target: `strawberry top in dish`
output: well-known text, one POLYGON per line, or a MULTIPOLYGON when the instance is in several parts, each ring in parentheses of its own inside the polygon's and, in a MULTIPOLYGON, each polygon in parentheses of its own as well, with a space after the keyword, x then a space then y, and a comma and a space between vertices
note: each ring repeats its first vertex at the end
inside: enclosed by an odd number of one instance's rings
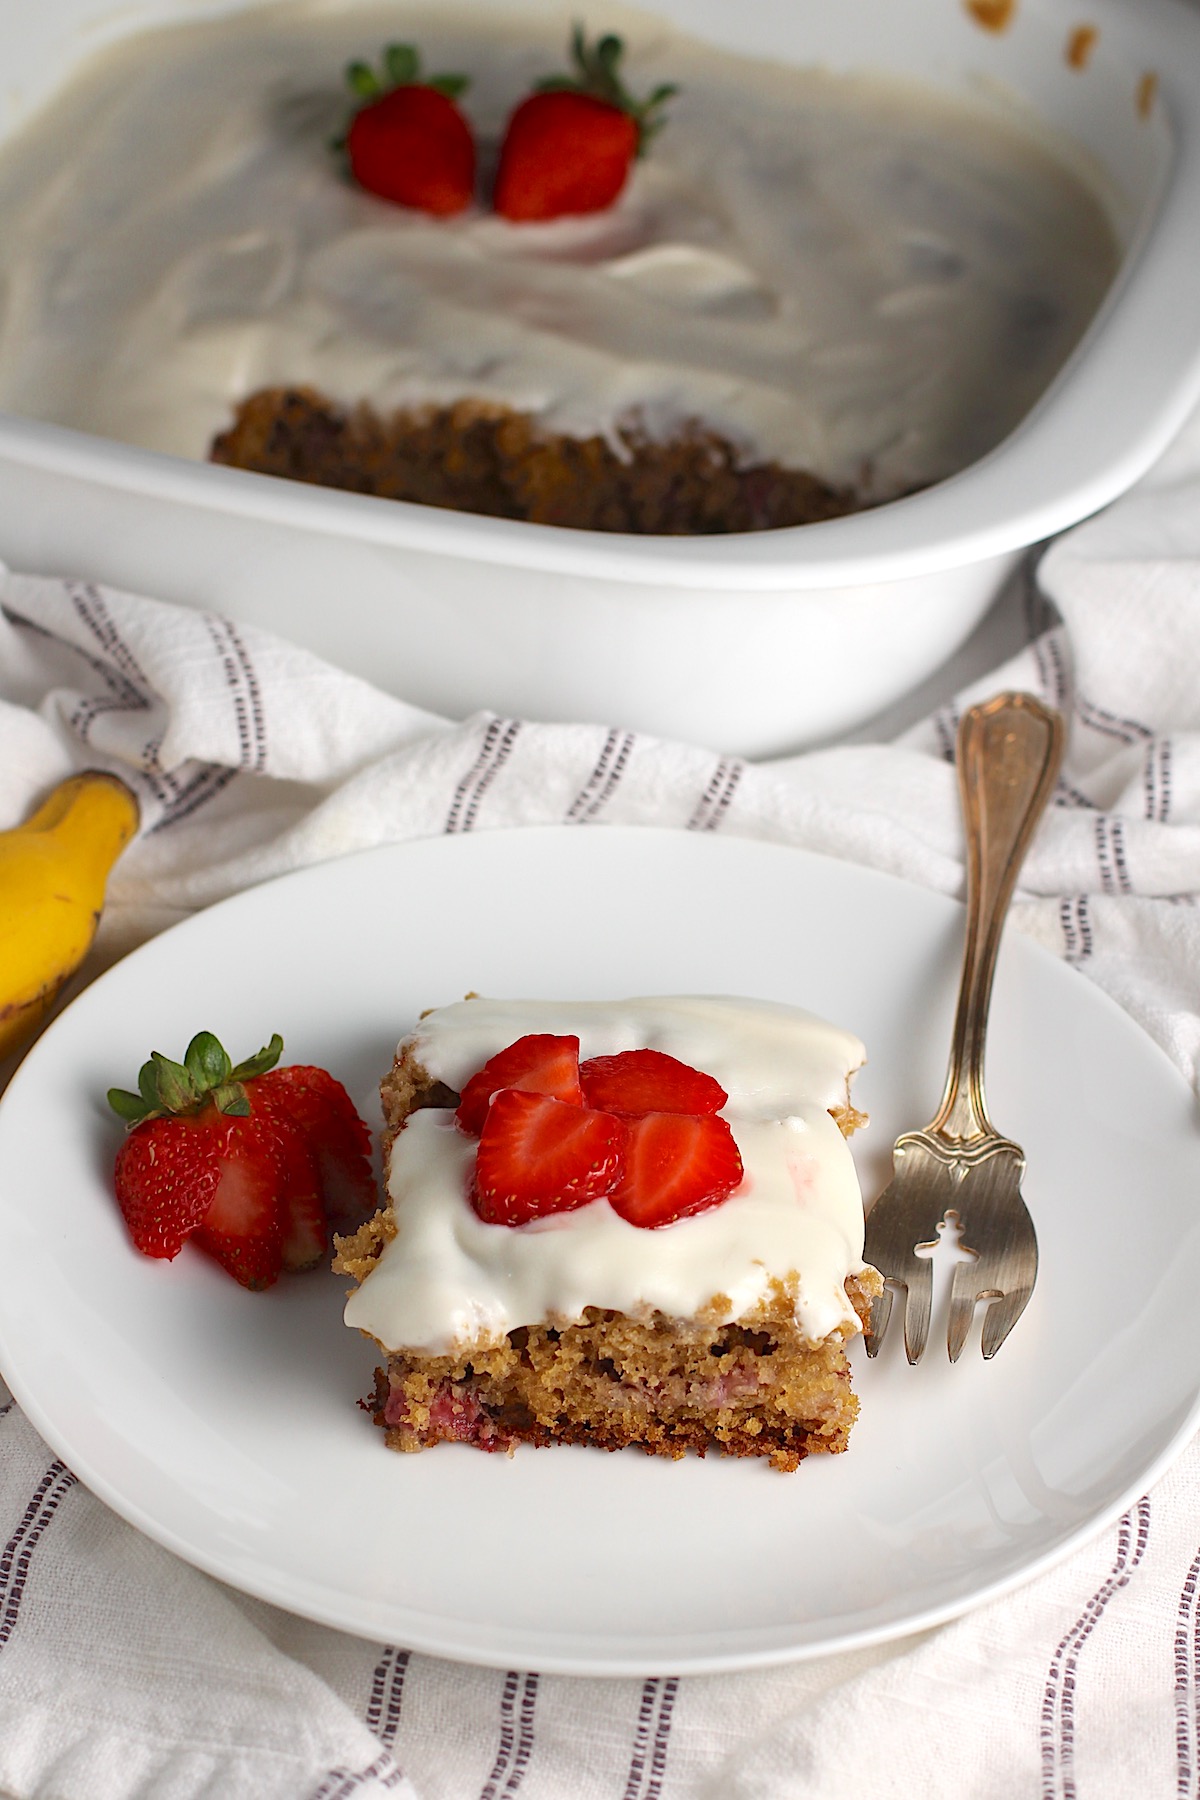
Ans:
POLYGON ((413 5, 387 20, 376 8, 282 3, 218 10, 102 45, 0 149, 0 226, 6 278, 22 300, 0 314, 0 408, 175 455, 202 458, 219 438, 222 459, 294 474, 302 437, 311 478, 330 480, 353 449, 363 485, 397 418, 412 423, 399 442, 405 498, 454 506, 468 426, 443 417, 468 404, 473 422, 501 421, 470 458, 482 469, 525 419, 521 458, 510 451, 486 496, 507 515, 614 530, 749 529, 787 519, 772 497, 784 471, 863 504, 892 498, 950 474, 1000 441, 1042 393, 1083 332, 1121 260, 1102 198, 1016 109, 938 87, 739 53, 731 8, 728 49, 626 8, 589 12, 581 70, 558 7, 413 5), (624 88, 638 110, 678 85, 656 116, 666 120, 609 204, 579 212, 597 193, 547 195, 546 144, 497 205, 570 205, 559 217, 516 219, 497 209, 490 173, 517 110, 535 98, 545 127, 568 111, 606 120, 628 153, 634 116, 593 90, 624 88), (430 127, 407 173, 437 180, 393 205, 348 179, 327 146, 348 124, 338 73, 352 59, 376 58, 390 29, 422 53, 367 74, 403 96, 373 114, 375 126, 430 127), (693 479, 698 522, 650 521, 650 473, 623 500, 636 522, 611 523, 631 441, 674 455, 647 465, 661 488, 697 432, 703 433, 693 479), (236 413, 256 395, 285 392, 258 441, 224 445, 236 413), (549 478, 557 495, 586 445, 571 521, 540 511, 549 478), (383 444, 350 428, 367 404, 381 425, 383 444), (530 88, 559 70, 574 86, 530 96, 530 88), (738 490, 713 521, 716 474, 738 490), (438 469, 417 424, 434 412, 438 469), (444 70, 471 78, 466 94, 446 93, 444 70), (618 70, 603 47, 617 30, 625 42, 618 70), (335 460, 327 414, 345 422, 335 460), (594 506, 597 466, 608 501, 594 506), (715 466, 710 434, 727 447, 715 466))

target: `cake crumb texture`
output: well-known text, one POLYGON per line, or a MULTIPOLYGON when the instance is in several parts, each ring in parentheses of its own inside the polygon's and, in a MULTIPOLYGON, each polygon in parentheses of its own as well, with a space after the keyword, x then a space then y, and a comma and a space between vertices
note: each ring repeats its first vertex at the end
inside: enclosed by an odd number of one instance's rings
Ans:
POLYGON ((238 406, 232 425, 213 440, 209 456, 215 462, 308 483, 474 513, 587 530, 658 535, 700 535, 754 531, 816 522, 857 511, 863 503, 813 476, 769 462, 744 464, 732 442, 697 423, 663 443, 630 425, 622 435, 623 456, 602 436, 576 438, 548 433, 526 414, 469 401, 382 416, 368 404, 343 409, 310 388, 267 388, 252 394, 238 406))
POLYGON ((362 1282, 373 1269, 386 1243, 396 1236, 397 1229, 392 1211, 388 1209, 376 1213, 351 1235, 334 1237, 335 1254, 331 1265, 333 1272, 348 1275, 357 1282, 362 1282))
MULTIPOLYGON (((634 1446, 650 1454, 679 1458, 689 1451, 767 1458, 775 1469, 793 1471, 810 1451, 843 1452, 859 1406, 851 1388, 844 1342, 852 1327, 816 1343, 802 1339, 794 1321, 794 1298, 783 1283, 774 1283, 771 1296, 755 1314, 734 1324, 671 1320, 656 1312, 644 1321, 590 1307, 576 1324, 522 1326, 497 1345, 476 1345, 441 1357, 396 1352, 378 1372, 372 1410, 390 1448, 409 1453, 448 1440, 511 1453, 518 1444, 575 1443, 611 1450, 634 1446)), ((864 1324, 879 1279, 872 1270, 847 1278, 847 1294, 864 1324)))

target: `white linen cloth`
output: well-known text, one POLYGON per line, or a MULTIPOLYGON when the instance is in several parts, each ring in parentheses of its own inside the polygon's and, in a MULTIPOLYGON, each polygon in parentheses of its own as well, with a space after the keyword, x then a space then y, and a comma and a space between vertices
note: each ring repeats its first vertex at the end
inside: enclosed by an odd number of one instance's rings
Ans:
MULTIPOLYGON (((1027 687, 1067 712, 1071 739, 1060 791, 1027 863, 1014 920, 1113 993, 1195 1082, 1200 1040, 1200 420, 1145 484, 1051 548, 1027 594, 1027 647, 893 744, 856 743, 759 765, 618 729, 477 717, 454 725, 384 695, 289 646, 223 620, 67 580, 0 578, 0 827, 17 822, 54 780, 83 765, 117 769, 142 797, 144 830, 114 871, 99 947, 85 974, 191 910, 267 876, 381 841, 533 823, 645 823, 768 837, 874 865, 953 894, 963 885, 952 737, 960 705, 1006 686, 1027 687)), ((786 1800, 895 1796, 1133 1800, 1200 1795, 1200 1444, 1114 1528, 1020 1591, 916 1640, 771 1671, 704 1678, 598 1681, 461 1667, 311 1625, 226 1589, 138 1535, 77 1484, 11 1403, 0 1418, 0 1736, 0 1795, 20 1800, 334 1800, 388 1794, 426 1800, 786 1800)))

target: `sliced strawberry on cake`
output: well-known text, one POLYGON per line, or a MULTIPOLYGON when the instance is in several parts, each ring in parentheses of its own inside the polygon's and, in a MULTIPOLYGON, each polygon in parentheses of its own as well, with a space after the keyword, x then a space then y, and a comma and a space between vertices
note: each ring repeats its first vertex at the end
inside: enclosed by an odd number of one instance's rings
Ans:
POLYGON ((480 1138, 471 1192, 472 1205, 479 1217, 492 1224, 516 1226, 547 1215, 569 1211, 607 1197, 622 1171, 625 1132, 621 1122, 610 1114, 540 1094, 509 1088, 497 1094, 491 1103, 480 1138))
POLYGON ((590 1059, 580 1066, 580 1081, 586 1103, 619 1114, 636 1116, 652 1112, 691 1114, 712 1114, 724 1107, 729 1096, 712 1076, 690 1067, 662 1050, 643 1048, 590 1059))
POLYGON ((547 1095, 565 1103, 578 1106, 583 1104, 579 1059, 579 1039, 575 1036, 547 1034, 526 1034, 488 1060, 464 1085, 456 1114, 461 1129, 474 1136, 482 1131, 493 1096, 505 1089, 515 1089, 526 1093, 547 1095))
POLYGON ((653 1230, 717 1206, 734 1193, 745 1177, 741 1156, 728 1121, 709 1112, 698 1116, 678 1112, 650 1112, 624 1122, 623 1171, 608 1197, 612 1208, 631 1224, 653 1230))

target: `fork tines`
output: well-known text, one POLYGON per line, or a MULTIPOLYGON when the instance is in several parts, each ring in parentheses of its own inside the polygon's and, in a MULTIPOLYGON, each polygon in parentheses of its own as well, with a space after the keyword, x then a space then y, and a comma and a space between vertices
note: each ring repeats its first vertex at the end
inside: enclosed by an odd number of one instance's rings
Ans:
POLYGON ((867 1347, 870 1357, 877 1354, 889 1321, 896 1287, 904 1290, 904 1338, 909 1363, 916 1363, 924 1351, 930 1327, 933 1287, 933 1253, 944 1225, 956 1225, 961 1233, 952 1284, 947 1342, 950 1361, 958 1361, 979 1300, 991 1301, 981 1332, 983 1357, 993 1357, 1028 1303, 1037 1275, 1037 1235, 1019 1190, 1026 1160, 1019 1146, 995 1133, 963 1143, 932 1132, 911 1132, 896 1140, 893 1180, 868 1214, 864 1256, 885 1278, 885 1288, 872 1306, 867 1347))

